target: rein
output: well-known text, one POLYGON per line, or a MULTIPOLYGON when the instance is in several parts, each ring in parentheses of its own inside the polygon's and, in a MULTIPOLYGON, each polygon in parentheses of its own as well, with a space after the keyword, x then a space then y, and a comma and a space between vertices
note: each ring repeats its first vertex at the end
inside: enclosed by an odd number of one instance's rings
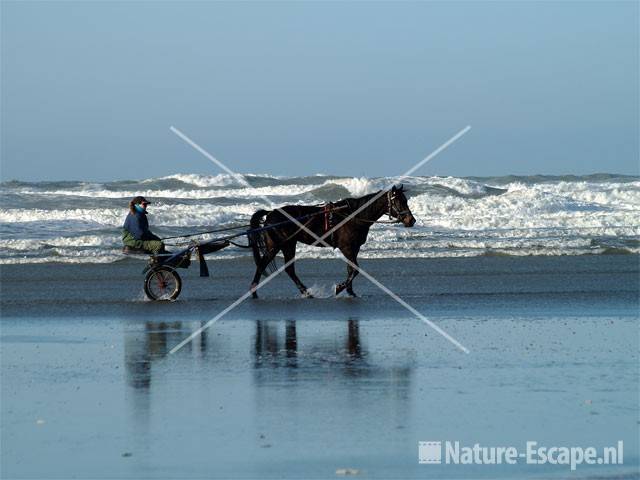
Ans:
POLYGON ((250 224, 245 224, 243 225, 239 225, 222 228, 201 232, 191 234, 183 235, 179 235, 161 238, 161 240, 165 240, 179 238, 186 238, 208 234, 212 233, 216 233, 233 230, 250 227, 250 224))
MULTIPOLYGON (((373 224, 392 224, 401 223, 401 220, 397 219, 388 221, 378 220, 371 220, 354 217, 350 219, 357 222, 359 222, 373 224)), ((336 214, 339 216, 343 218, 348 218, 348 215, 340 214, 336 214)))

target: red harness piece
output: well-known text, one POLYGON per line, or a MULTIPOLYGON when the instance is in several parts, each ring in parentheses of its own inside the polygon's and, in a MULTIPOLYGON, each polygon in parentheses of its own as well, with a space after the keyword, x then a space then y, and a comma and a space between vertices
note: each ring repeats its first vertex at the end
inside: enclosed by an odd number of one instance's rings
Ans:
POLYGON ((326 233, 330 228, 331 206, 333 205, 329 204, 324 206, 324 232, 326 233))

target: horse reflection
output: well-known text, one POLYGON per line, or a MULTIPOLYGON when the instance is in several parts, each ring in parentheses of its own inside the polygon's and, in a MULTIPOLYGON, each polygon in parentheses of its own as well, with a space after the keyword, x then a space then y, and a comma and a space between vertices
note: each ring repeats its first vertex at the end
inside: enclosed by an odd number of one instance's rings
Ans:
POLYGON ((295 432, 308 421, 310 409, 324 411, 327 416, 327 424, 339 430, 355 422, 367 422, 366 417, 373 416, 384 431, 394 431, 408 426, 412 408, 410 402, 415 359, 410 352, 398 351, 378 352, 367 348, 368 342, 376 342, 379 334, 375 333, 369 341, 362 335, 361 323, 352 317, 347 322, 279 321, 256 321, 255 325, 253 378, 255 415, 254 421, 259 432, 273 429, 272 418, 277 414, 280 427, 285 432, 295 432))
MULTIPOLYGON (((286 320, 284 331, 284 338, 282 338, 280 326, 281 322, 258 320, 256 324, 256 329, 254 349, 254 368, 260 368, 265 366, 278 367, 297 367, 299 358, 298 345, 298 332, 295 320, 286 320)), ((342 363, 346 366, 351 366, 356 362, 362 361, 366 354, 363 350, 361 344, 358 320, 350 319, 347 323, 347 335, 342 347, 334 348, 335 345, 327 348, 321 347, 318 352, 316 347, 310 346, 314 353, 323 355, 333 363, 342 363)))

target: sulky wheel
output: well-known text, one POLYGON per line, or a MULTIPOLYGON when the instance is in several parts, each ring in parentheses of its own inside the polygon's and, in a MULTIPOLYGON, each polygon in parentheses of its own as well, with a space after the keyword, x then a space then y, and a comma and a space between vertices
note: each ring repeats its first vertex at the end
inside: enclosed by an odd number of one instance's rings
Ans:
POLYGON ((172 268, 168 266, 160 266, 150 269, 145 277, 144 288, 145 293, 150 300, 174 300, 179 296, 181 289, 181 279, 178 273, 172 268))

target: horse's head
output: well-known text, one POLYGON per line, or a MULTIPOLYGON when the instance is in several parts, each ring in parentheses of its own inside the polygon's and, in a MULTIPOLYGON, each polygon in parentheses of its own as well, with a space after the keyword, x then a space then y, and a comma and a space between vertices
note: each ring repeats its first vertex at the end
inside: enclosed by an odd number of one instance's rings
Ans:
POLYGON ((398 187, 394 186, 387 192, 388 208, 388 214, 392 217, 394 217, 401 221, 405 227, 412 227, 416 221, 408 206, 407 198, 404 193, 403 184, 398 187))

